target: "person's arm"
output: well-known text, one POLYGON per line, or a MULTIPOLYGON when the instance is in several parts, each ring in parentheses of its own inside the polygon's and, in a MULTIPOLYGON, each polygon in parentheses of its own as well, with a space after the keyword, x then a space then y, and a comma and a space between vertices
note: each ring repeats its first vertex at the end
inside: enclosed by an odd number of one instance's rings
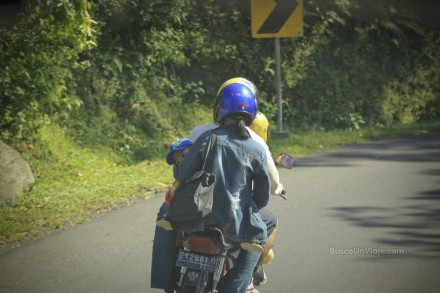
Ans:
POLYGON ((268 172, 271 183, 271 194, 275 195, 279 195, 283 193, 284 189, 284 187, 280 180, 279 174, 274 161, 271 156, 270 153, 269 149, 267 149, 269 152, 270 157, 268 157, 268 172))
POLYGON ((209 130, 219 127, 219 124, 215 123, 207 123, 209 124, 205 124, 199 125, 192 129, 188 136, 188 137, 191 141, 195 142, 200 135, 209 130))
POLYGON ((253 179, 253 199, 259 209, 264 208, 268 204, 270 196, 270 191, 271 183, 268 172, 267 165, 265 164, 259 164, 259 167, 254 174, 253 179))
POLYGON ((269 177, 271 185, 271 194, 275 195, 279 195, 283 193, 284 187, 280 180, 279 174, 272 156, 268 146, 261 137, 249 128, 248 129, 248 130, 251 135, 252 139, 253 139, 263 146, 264 149, 266 154, 267 160, 267 165, 269 177))

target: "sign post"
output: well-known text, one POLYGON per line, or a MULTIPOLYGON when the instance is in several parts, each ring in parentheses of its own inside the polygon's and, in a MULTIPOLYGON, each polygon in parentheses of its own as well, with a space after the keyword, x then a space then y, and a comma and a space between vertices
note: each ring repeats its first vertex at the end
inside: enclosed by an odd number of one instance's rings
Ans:
POLYGON ((277 136, 282 137, 287 137, 289 133, 283 130, 282 107, 281 76, 281 60, 280 37, 303 37, 303 0, 251 0, 252 38, 275 38, 276 86, 278 105, 277 136))
POLYGON ((277 134, 280 137, 287 137, 288 133, 283 130, 282 107, 282 102, 281 81, 281 68, 280 64, 281 64, 280 44, 280 40, 279 38, 275 38, 275 53, 276 69, 275 73, 276 77, 276 91, 278 103, 278 107, 277 134))

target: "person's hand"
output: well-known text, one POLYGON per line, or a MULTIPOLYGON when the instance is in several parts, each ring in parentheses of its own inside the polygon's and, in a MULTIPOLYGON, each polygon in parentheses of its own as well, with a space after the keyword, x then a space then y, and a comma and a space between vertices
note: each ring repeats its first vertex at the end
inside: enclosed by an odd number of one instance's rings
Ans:
POLYGON ((169 206, 170 204, 172 199, 171 194, 171 188, 169 189, 168 190, 165 195, 165 201, 169 206))
POLYGON ((172 187, 171 186, 170 192, 170 194, 171 200, 174 196, 176 191, 181 184, 179 181, 176 181, 172 187))
POLYGON ((281 197, 286 200, 287 200, 287 199, 286 195, 285 197, 286 191, 284 188, 279 195, 281 197))

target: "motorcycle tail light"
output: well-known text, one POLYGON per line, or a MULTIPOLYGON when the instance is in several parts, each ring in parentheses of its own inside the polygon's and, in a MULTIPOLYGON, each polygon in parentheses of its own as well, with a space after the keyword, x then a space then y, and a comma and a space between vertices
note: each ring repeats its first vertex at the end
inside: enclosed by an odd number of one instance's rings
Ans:
POLYGON ((217 254, 221 251, 220 250, 216 244, 211 240, 207 238, 192 236, 194 237, 190 237, 184 241, 184 246, 192 251, 198 252, 204 254, 210 255, 217 254))

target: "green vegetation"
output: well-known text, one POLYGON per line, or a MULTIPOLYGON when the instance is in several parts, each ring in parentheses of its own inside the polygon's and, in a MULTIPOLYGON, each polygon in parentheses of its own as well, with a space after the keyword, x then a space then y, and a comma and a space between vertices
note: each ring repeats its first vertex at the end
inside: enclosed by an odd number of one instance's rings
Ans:
MULTIPOLYGON (((109 149, 93 149, 80 147, 72 143, 58 126, 46 126, 41 129, 36 145, 29 145, 24 153, 34 171, 37 181, 32 191, 0 205, 0 244, 19 241, 84 222, 110 210, 130 204, 135 201, 147 198, 157 191, 164 192, 172 181, 172 169, 164 160, 166 148, 158 149, 151 155, 152 159, 131 165, 121 164, 122 158, 109 149)), ((409 125, 390 128, 366 128, 360 131, 341 130, 329 131, 310 131, 293 133, 286 139, 277 139, 273 134, 270 140, 270 145, 274 154, 287 153, 297 158, 327 150, 338 146, 352 144, 374 139, 423 134, 440 130, 440 123, 418 124, 409 125)))
MULTIPOLYGON (((218 87, 226 79, 236 76, 244 76, 255 82, 259 89, 260 109, 274 122, 277 114, 274 71, 274 44, 272 39, 252 39, 250 32, 250 1, 137 0, 129 1, 45 0, 31 5, 12 29, 0 25, 0 98, 0 136, 9 144, 32 140, 40 127, 48 120, 61 126, 71 138, 85 146, 103 144, 124 155, 127 160, 143 160, 146 148, 168 142, 174 137, 183 135, 205 118, 206 107, 211 106, 218 87)), ((358 129, 365 126, 409 124, 419 121, 434 121, 440 118, 440 35, 433 1, 418 3, 415 8, 411 0, 385 0, 379 5, 373 1, 304 1, 305 15, 305 32, 303 38, 281 39, 284 123, 291 129, 358 129)))
MULTIPOLYGON (((0 26, 0 136, 2 140, 21 151, 30 164, 37 180, 33 190, 1 205, 0 210, 0 242, 11 242, 84 221, 98 213, 146 196, 152 191, 169 185, 172 172, 163 159, 165 152, 163 145, 180 136, 185 136, 193 126, 211 121, 211 106, 218 87, 225 80, 235 76, 245 76, 258 86, 260 110, 273 122, 277 115, 274 70, 273 39, 252 39, 250 32, 250 1, 182 0, 135 0, 129 1, 43 0, 30 2, 16 22, 0 26)), ((337 146, 365 140, 437 129, 440 116, 440 34, 438 28, 438 5, 432 1, 424 2, 385 0, 378 4, 372 0, 305 1, 305 33, 302 39, 281 39, 284 125, 292 134, 288 140, 271 139, 273 152, 286 152, 296 156, 313 153, 337 146)))
POLYGON ((298 157, 314 154, 345 145, 349 145, 374 140, 389 138, 396 138, 409 135, 421 135, 440 131, 440 121, 433 123, 418 123, 410 125, 400 125, 389 127, 368 127, 357 131, 347 130, 335 130, 331 131, 317 130, 308 130, 290 134, 289 139, 278 139, 271 137, 269 144, 273 154, 286 153, 298 157))
POLYGON ((35 144, 28 145, 24 155, 30 164, 36 178, 36 183, 33 187, 32 191, 24 194, 11 201, 7 201, 0 206, 0 243, 22 240, 25 236, 33 236, 49 231, 80 223, 104 211, 129 203, 134 200, 147 197, 154 190, 163 189, 170 184, 172 176, 172 170, 163 160, 166 150, 158 150, 155 159, 144 161, 135 165, 121 165, 122 158, 110 150, 103 148, 91 148, 77 146, 68 138, 58 126, 46 126, 41 128, 35 144))

